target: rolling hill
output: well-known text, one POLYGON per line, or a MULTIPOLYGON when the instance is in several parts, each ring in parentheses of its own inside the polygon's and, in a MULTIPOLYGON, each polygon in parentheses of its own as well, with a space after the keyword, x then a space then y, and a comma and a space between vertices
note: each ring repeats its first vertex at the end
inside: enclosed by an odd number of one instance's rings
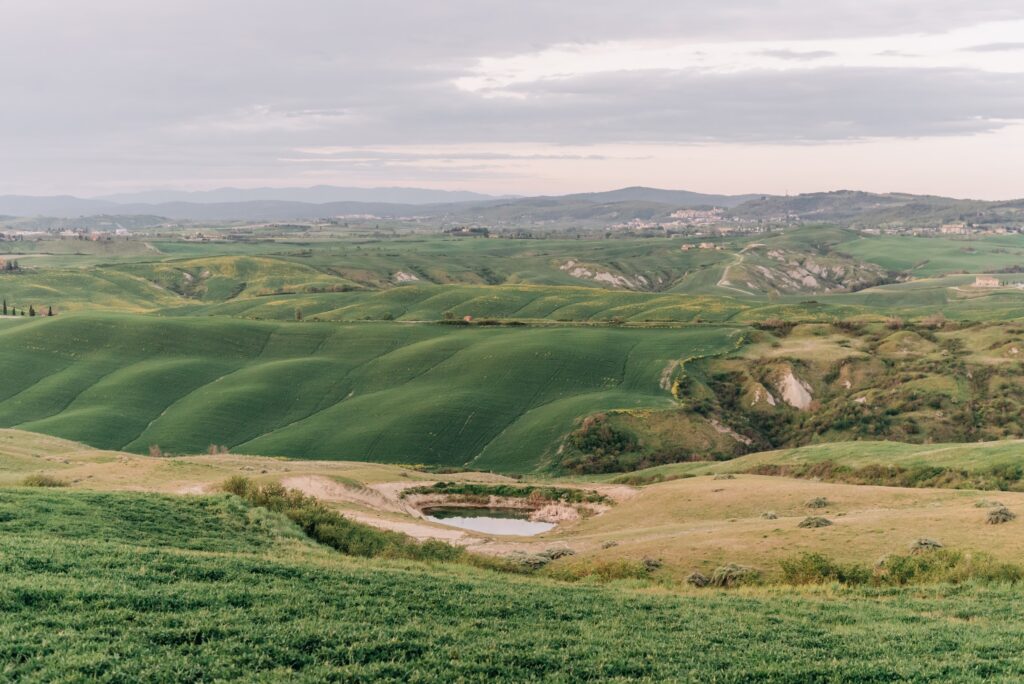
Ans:
POLYGON ((736 331, 728 329, 638 330, 587 328, 493 328, 432 325, 273 323, 216 318, 159 318, 140 316, 85 314, 0 322, 0 353, 8 370, 0 397, 0 424, 83 441, 98 447, 144 452, 153 444, 174 452, 202 452, 212 443, 245 453, 433 464, 521 472, 546 465, 563 435, 584 415, 613 408, 670 407, 673 402, 661 376, 666 366, 680 358, 724 351, 734 347, 736 331))

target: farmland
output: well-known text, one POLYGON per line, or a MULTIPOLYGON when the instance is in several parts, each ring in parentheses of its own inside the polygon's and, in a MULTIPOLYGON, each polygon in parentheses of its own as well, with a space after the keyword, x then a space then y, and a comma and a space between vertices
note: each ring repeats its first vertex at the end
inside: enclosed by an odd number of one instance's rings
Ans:
MULTIPOLYGON (((962 241, 868 238, 824 227, 682 250, 678 240, 463 240, 416 238, 188 243, 167 238, 75 249, 20 245, 19 270, 0 274, 0 293, 17 309, 55 307, 56 316, 0 319, 0 531, 1 664, 7 677, 38 682, 62 678, 275 680, 688 680, 714 671, 719 681, 862 679, 1015 679, 1024 668, 1011 647, 1023 638, 1011 613, 1024 577, 1024 546, 1017 531, 1024 506, 1021 340, 1024 292, 1012 287, 974 288, 974 275, 951 267, 962 241), (423 502, 537 508, 543 492, 563 492, 543 501, 555 528, 533 537, 474 532, 429 519, 423 502), (345 529, 403 552, 346 555, 345 529), (230 481, 234 492, 271 492, 271 499, 224 494, 230 481)), ((1015 247, 1011 237, 970 245, 974 268, 1002 269, 1015 247)))
MULTIPOLYGON (((10 243, 21 270, 0 275, 0 293, 14 309, 56 310, 54 320, 0 320, 1 353, 12 367, 0 396, 0 423, 141 454, 153 446, 174 453, 196 453, 214 445, 243 453, 459 466, 504 472, 561 471, 565 460, 580 463, 565 441, 583 419, 607 414, 647 445, 638 457, 614 457, 602 467, 633 469, 675 460, 732 457, 746 450, 717 425, 732 425, 753 439, 748 416, 719 405, 710 416, 694 413, 702 392, 716 392, 714 373, 746 371, 739 352, 779 344, 805 366, 799 377, 828 395, 829 364, 848 352, 816 343, 813 325, 857 320, 878 338, 883 323, 895 316, 911 324, 942 315, 950 324, 946 336, 974 344, 966 324, 1005 322, 1000 343, 1012 345, 1012 321, 1024 315, 1024 291, 1013 288, 973 289, 973 275, 950 274, 951 253, 968 248, 977 268, 1003 267, 1016 250, 1015 235, 975 241, 868 236, 838 228, 812 227, 775 235, 719 240, 717 250, 676 239, 494 240, 412 236, 376 239, 331 237, 309 241, 187 242, 166 237, 96 243, 74 239, 10 243), (755 329, 779 320, 809 326, 788 340, 755 329), (672 389, 686 363, 695 382, 689 398, 672 389), (898 259, 920 257, 932 265, 922 271, 898 259)), ((915 384, 958 408, 972 395, 920 376, 915 384)), ((758 449, 804 444, 809 426, 788 441, 778 436, 755 442, 758 449)), ((927 375, 946 362, 938 352, 915 362, 927 375)), ((866 436, 916 441, 911 432, 895 428, 866 436)), ((872 343, 847 334, 845 343, 870 355, 872 343)), ((981 430, 979 437, 1016 436, 1012 421, 1003 433, 981 430)), ((871 371, 876 388, 895 375, 871 371)), ((850 439, 855 433, 838 431, 828 439, 850 439)), ((937 439, 963 438, 948 428, 937 439)), ((896 401, 888 394, 880 412, 896 401)))
POLYGON ((726 351, 737 345, 735 329, 646 330, 472 327, 434 325, 274 323, 216 318, 164 318, 82 313, 0 326, 7 376, 0 402, 0 423, 79 440, 101 447, 145 452, 152 444, 177 453, 200 453, 213 443, 246 453, 455 465, 519 472, 539 467, 580 415, 615 408, 672 406, 660 373, 677 358, 726 351))

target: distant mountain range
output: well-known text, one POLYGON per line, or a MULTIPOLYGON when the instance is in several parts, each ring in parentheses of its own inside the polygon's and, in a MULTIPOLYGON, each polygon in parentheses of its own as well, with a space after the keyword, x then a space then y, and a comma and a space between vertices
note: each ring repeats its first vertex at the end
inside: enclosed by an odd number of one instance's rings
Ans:
POLYGON ((401 204, 429 204, 493 200, 501 197, 465 191, 453 191, 417 188, 397 187, 365 188, 319 185, 314 187, 286 188, 265 187, 248 189, 227 187, 204 191, 150 191, 99 196, 93 199, 120 204, 161 204, 174 203, 217 204, 268 201, 319 204, 346 202, 401 204))
POLYGON ((899 193, 880 194, 854 191, 811 193, 793 196, 749 195, 719 195, 641 187, 557 196, 502 197, 414 188, 378 188, 372 189, 321 186, 308 188, 221 189, 197 193, 156 191, 86 199, 69 196, 0 196, 0 214, 18 217, 49 217, 72 220, 96 216, 155 216, 157 221, 292 221, 366 215, 389 219, 420 218, 440 224, 477 224, 494 226, 601 227, 635 220, 665 221, 673 211, 684 208, 720 207, 731 217, 756 220, 788 219, 866 226, 895 225, 912 226, 954 221, 1024 224, 1024 201, 991 202, 899 193))
POLYGON ((225 188, 202 192, 178 192, 158 191, 123 194, 86 199, 69 196, 0 196, 0 214, 25 217, 40 216, 71 218, 95 215, 158 215, 173 220, 203 221, 244 220, 297 220, 363 214, 394 218, 421 216, 435 218, 477 217, 486 221, 488 214, 515 214, 518 208, 527 214, 546 214, 548 219, 575 218, 573 208, 583 209, 584 218, 595 207, 638 203, 659 209, 704 206, 734 207, 756 196, 707 195, 693 192, 636 187, 604 192, 533 198, 497 197, 474 193, 411 188, 352 188, 319 186, 308 188, 267 188, 247 189, 225 188))

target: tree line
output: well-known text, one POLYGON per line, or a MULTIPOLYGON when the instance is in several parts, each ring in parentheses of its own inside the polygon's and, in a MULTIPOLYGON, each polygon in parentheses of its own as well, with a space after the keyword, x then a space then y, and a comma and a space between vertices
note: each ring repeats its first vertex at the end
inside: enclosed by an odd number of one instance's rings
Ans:
POLYGON ((52 306, 48 306, 45 314, 36 311, 33 305, 29 305, 26 314, 26 310, 23 306, 19 313, 17 308, 13 306, 9 307, 5 297, 2 303, 2 316, 23 316, 27 315, 31 317, 40 316, 46 316, 51 317, 55 315, 53 311, 52 306))

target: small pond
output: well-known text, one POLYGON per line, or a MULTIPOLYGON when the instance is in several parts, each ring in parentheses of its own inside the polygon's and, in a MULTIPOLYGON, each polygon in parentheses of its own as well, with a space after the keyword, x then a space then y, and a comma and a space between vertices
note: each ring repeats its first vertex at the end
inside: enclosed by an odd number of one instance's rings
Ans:
POLYGON ((455 527, 488 534, 528 536, 539 534, 553 529, 556 525, 548 522, 535 522, 528 519, 531 511, 518 509, 498 508, 464 507, 432 507, 423 511, 428 520, 455 527))

